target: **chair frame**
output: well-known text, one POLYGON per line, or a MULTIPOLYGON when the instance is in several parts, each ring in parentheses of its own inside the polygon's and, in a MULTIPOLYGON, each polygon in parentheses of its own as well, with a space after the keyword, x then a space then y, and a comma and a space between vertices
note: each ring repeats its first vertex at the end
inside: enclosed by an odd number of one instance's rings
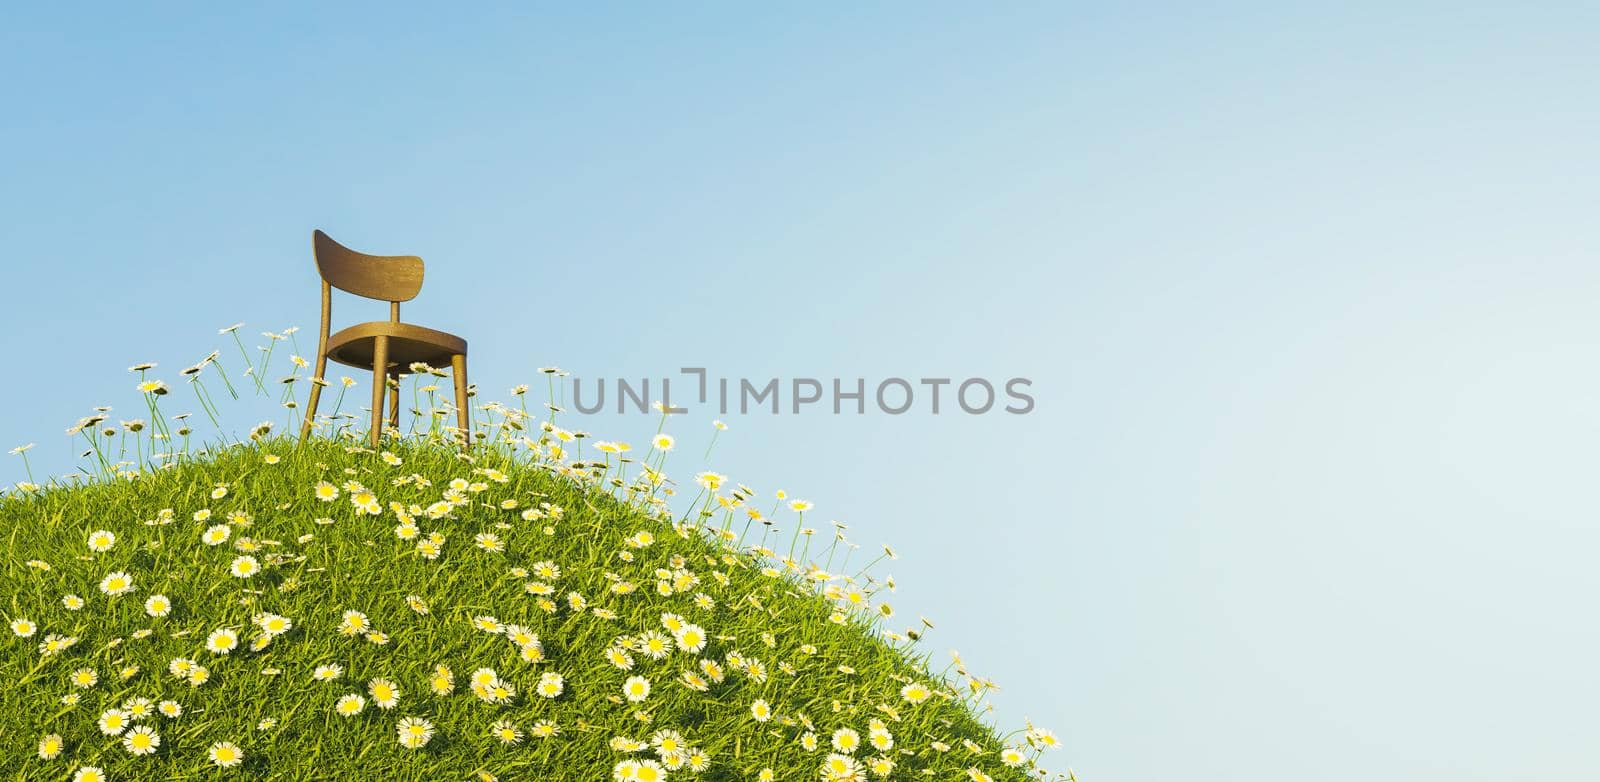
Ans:
MULTIPOLYGON (((313 252, 321 279, 321 297, 318 348, 310 395, 301 433, 302 442, 309 436, 313 427, 329 354, 332 291, 335 287, 357 296, 389 302, 389 324, 400 325, 400 303, 415 298, 421 288, 424 268, 421 258, 414 256, 375 256, 356 252, 339 244, 320 229, 313 232, 313 252)), ((373 448, 379 444, 383 428, 385 386, 389 393, 389 425, 397 430, 399 419, 399 380, 405 372, 397 365, 391 367, 389 360, 389 336, 380 331, 373 339, 372 425, 368 441, 373 448)), ((470 415, 465 346, 464 341, 461 350, 450 354, 459 434, 463 451, 471 446, 470 415)))

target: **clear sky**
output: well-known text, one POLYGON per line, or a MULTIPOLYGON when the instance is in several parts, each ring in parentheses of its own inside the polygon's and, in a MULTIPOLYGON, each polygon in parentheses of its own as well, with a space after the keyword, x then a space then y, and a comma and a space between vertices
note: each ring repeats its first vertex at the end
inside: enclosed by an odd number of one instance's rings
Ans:
MULTIPOLYGON (((894 543, 901 619, 933 618, 930 650, 959 649, 975 672, 997 678, 1000 723, 1032 718, 1065 739, 1053 762, 1101 780, 1600 779, 1599 731, 1600 369, 1600 156, 1600 6, 1575 4, 1381 3, 1244 5, 1073 4, 591 5, 573 11, 476 2, 419 10, 402 4, 17 6, 0 13, 0 325, 13 378, 0 387, 0 446, 32 443, 36 470, 66 472, 77 449, 61 432, 96 403, 134 414, 128 364, 152 359, 173 375, 217 346, 219 326, 315 330, 318 302, 308 236, 318 226, 361 251, 423 255, 428 281, 406 318, 468 336, 474 380, 493 398, 552 363, 587 377, 660 377, 697 365, 721 377, 1031 377, 1032 414, 730 415, 710 465, 767 495, 780 488, 817 503, 813 518, 845 520, 863 546, 894 543)), ((694 472, 715 411, 699 409, 670 424, 685 444, 676 473, 694 472)), ((595 434, 642 443, 655 422, 611 413, 580 421, 595 434)), ((382 312, 341 299, 338 322, 382 312)), ((21 463, 6 456, 0 480, 21 480, 21 463)))

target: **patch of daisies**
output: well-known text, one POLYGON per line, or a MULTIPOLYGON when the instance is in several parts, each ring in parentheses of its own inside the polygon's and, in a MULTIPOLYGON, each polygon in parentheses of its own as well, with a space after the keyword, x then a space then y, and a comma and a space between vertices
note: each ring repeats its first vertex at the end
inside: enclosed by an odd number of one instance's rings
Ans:
MULTIPOLYGON (((604 729, 611 777, 618 782, 657 782, 722 766, 762 782, 800 778, 842 782, 959 772, 974 781, 1048 774, 1037 766, 1039 754, 1060 744, 1052 732, 1032 725, 1005 738, 952 723, 950 704, 971 715, 994 682, 970 675, 958 656, 951 663, 955 676, 931 674, 906 652, 932 624, 895 631, 884 626, 895 613, 881 595, 895 584, 866 575, 891 549, 848 576, 852 544, 837 521, 825 537, 804 523, 812 504, 777 491, 771 508, 756 508, 755 491, 708 470, 694 476, 692 497, 681 497, 663 469, 674 438, 658 433, 637 457, 627 443, 596 441, 597 459, 583 457, 584 434, 546 421, 535 421, 522 407, 484 404, 473 455, 453 456, 446 408, 424 408, 427 431, 392 432, 389 448, 371 451, 346 429, 301 450, 268 439, 269 424, 252 430, 255 463, 204 491, 211 504, 181 513, 166 507, 141 525, 91 531, 63 569, 92 571, 89 599, 71 591, 52 598, 69 614, 89 616, 93 630, 128 635, 90 641, 100 653, 162 633, 192 650, 165 660, 161 678, 140 686, 163 699, 131 697, 80 714, 86 698, 116 684, 147 682, 138 666, 67 663, 86 645, 78 633, 15 615, 8 620, 12 638, 32 645, 33 663, 66 683, 60 704, 132 761, 152 763, 174 752, 224 770, 237 769, 251 756, 249 732, 165 740, 162 728, 185 717, 185 702, 227 708, 205 696, 217 676, 239 676, 247 659, 289 639, 295 644, 259 675, 310 681, 316 693, 283 714, 372 728, 372 739, 398 753, 434 753, 438 737, 485 738, 505 749, 541 747, 604 729), (268 591, 291 592, 335 575, 305 564, 321 533, 366 535, 379 524, 388 543, 367 542, 384 557, 404 557, 424 568, 498 568, 518 585, 515 602, 486 607, 474 596, 426 597, 423 583, 402 598, 411 620, 494 639, 514 668, 440 659, 415 679, 374 670, 356 680, 350 660, 297 663, 294 650, 335 643, 390 655, 430 653, 399 646, 368 605, 323 606, 316 615, 294 617, 258 609, 268 591), (165 550, 191 555, 197 571, 217 568, 251 611, 248 622, 173 630, 161 622, 183 606, 167 594, 143 589, 145 583, 168 585, 172 574, 125 565, 94 572, 96 563, 126 545, 151 545, 138 529, 180 525, 165 550), (247 473, 292 467, 317 474, 294 491, 298 500, 269 508, 222 507, 247 473), (570 530, 568 507, 551 493, 520 490, 519 469, 571 488, 590 514, 603 498, 623 509, 605 518, 634 520, 631 527, 570 530), (823 620, 754 633, 752 628, 788 600, 825 607, 823 620), (293 543, 254 537, 257 512, 304 523, 293 543), (429 699, 470 698, 485 717, 473 725, 444 720, 429 699), (853 644, 895 649, 895 665, 828 654, 853 644), (446 474, 408 471, 406 449, 435 456, 422 463, 454 465, 446 474), (662 717, 690 710, 719 716, 696 726, 662 724, 662 717), (596 535, 579 546, 556 545, 557 536, 596 535), (553 657, 539 633, 561 632, 553 657), (569 558, 596 548, 611 550, 598 560, 569 558)), ((53 732, 38 738, 37 759, 55 763, 100 746, 53 732)), ((103 782, 110 778, 102 764, 69 764, 74 782, 103 782)), ((31 488, 0 502, 42 501, 51 494, 31 488)), ((142 382, 153 412, 166 387, 142 382)), ((33 558, 25 566, 36 574, 55 571, 51 562, 33 558)), ((278 727, 276 716, 256 724, 257 732, 278 727)))

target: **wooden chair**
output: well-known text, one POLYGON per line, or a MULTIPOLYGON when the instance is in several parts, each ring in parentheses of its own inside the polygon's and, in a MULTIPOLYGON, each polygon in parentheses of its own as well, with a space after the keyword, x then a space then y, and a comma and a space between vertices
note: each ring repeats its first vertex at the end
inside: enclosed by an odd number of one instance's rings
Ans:
POLYGON ((423 281, 424 262, 416 256, 376 256, 359 253, 342 246, 319 229, 312 234, 314 255, 321 280, 321 318, 315 372, 301 435, 303 441, 312 430, 327 359, 356 368, 369 368, 373 371, 371 444, 376 448, 382 433, 384 390, 390 377, 397 383, 389 392, 390 426, 399 426, 399 378, 408 372, 413 361, 440 368, 448 361, 453 374, 455 403, 463 450, 470 446, 470 421, 466 365, 467 341, 452 334, 399 322, 399 303, 417 297, 423 281), (390 320, 356 324, 330 335, 331 291, 333 287, 367 298, 390 302, 390 320))

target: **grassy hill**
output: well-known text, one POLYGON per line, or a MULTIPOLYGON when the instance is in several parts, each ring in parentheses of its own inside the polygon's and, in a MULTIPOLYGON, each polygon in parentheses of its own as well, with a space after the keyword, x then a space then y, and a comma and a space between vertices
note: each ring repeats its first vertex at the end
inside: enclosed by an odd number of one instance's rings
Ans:
POLYGON ((500 780, 1018 779, 1047 776, 1034 761, 1056 738, 1032 726, 1003 736, 978 720, 985 683, 954 663, 932 669, 864 561, 849 563, 827 529, 793 549, 788 532, 805 524, 787 507, 783 540, 766 540, 745 492, 709 472, 672 490, 650 457, 573 462, 547 429, 529 448, 479 446, 467 459, 436 435, 402 437, 374 452, 351 438, 317 437, 305 444, 262 436, 168 465, 85 484, 15 491, 0 498, 0 608, 9 627, 0 641, 0 778, 64 780, 274 779, 500 780))

